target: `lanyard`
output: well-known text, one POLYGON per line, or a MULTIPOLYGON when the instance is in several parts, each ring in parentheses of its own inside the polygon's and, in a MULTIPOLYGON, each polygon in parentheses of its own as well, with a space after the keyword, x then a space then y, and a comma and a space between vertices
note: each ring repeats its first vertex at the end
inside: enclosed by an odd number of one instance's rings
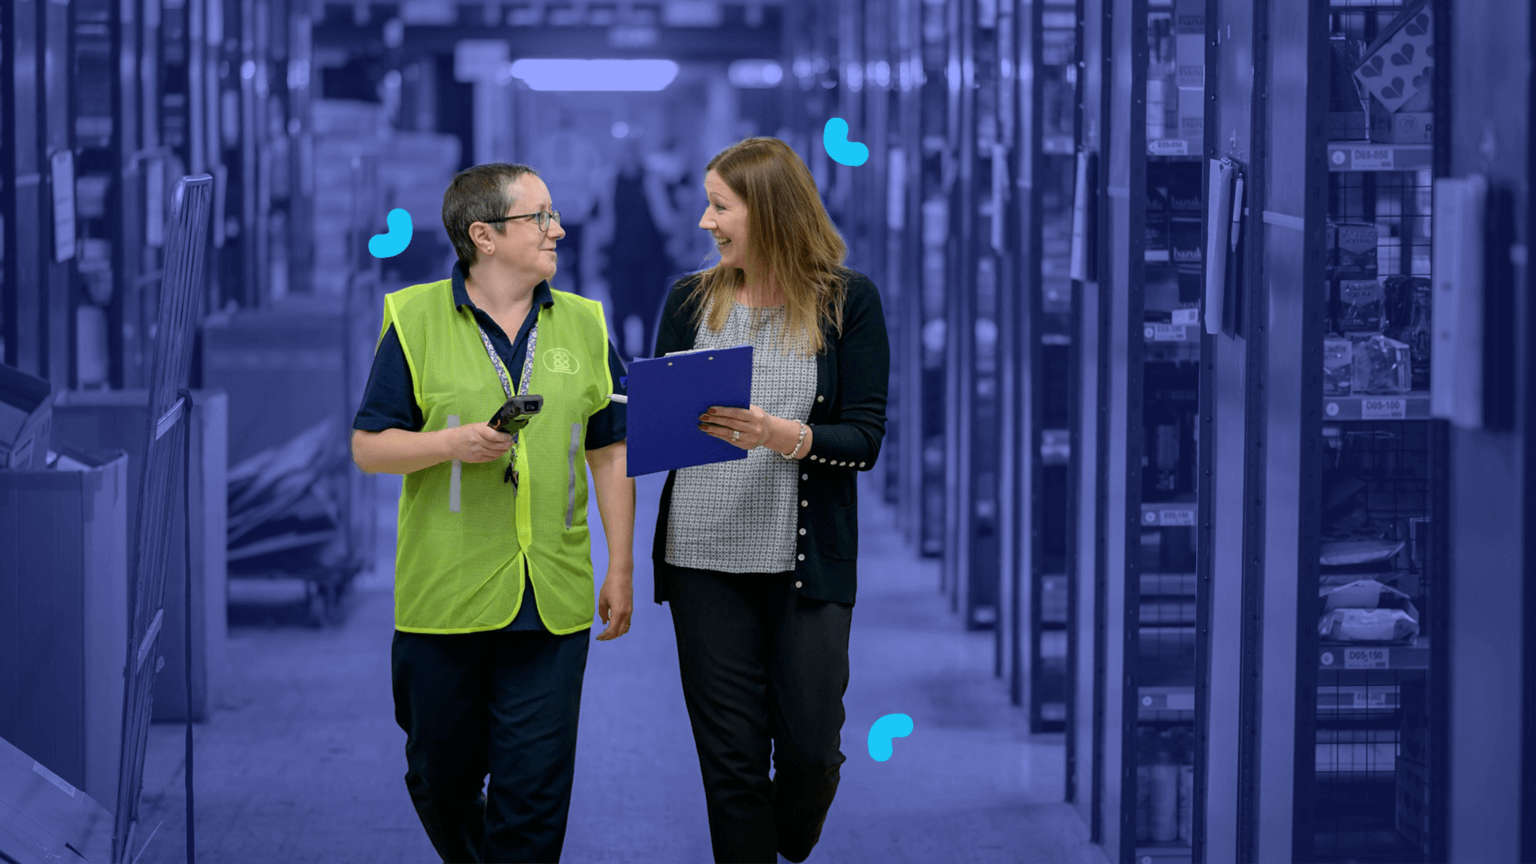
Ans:
MULTIPOLYGON (((477 328, 484 347, 497 373, 507 399, 511 399, 514 394, 507 372, 484 329, 477 323, 477 328)), ((537 337, 537 322, 529 332, 519 389, 516 395, 525 395, 528 391, 535 354, 537 337)), ((511 432, 514 446, 518 441, 518 431, 511 432)))

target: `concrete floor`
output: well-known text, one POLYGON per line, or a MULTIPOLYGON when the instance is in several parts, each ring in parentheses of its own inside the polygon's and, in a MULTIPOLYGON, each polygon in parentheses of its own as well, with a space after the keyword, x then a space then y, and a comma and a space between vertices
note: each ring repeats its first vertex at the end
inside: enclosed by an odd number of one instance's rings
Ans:
MULTIPOLYGON (((841 787, 811 862, 1107 862, 1074 810, 1062 802, 1064 752, 1061 736, 1029 736, 1023 713, 1008 704, 1003 686, 991 676, 992 636, 964 631, 937 594, 937 564, 910 556, 872 487, 863 490, 860 598, 855 608, 841 787), (870 759, 864 737, 874 720, 887 713, 909 713, 916 727, 885 764, 870 759)), ((300 583, 232 583, 228 681, 221 683, 220 710, 195 732, 196 845, 199 862, 431 862, 437 860, 404 789, 404 733, 394 724, 389 683, 394 486, 384 485, 380 497, 382 564, 377 574, 359 580, 339 626, 321 631, 304 626, 300 583)), ((669 612, 651 602, 649 551, 661 478, 640 478, 634 629, 618 641, 593 645, 586 674, 576 779, 564 858, 565 862, 710 862, 702 785, 681 694, 669 612)), ((153 830, 141 864, 184 862, 184 726, 156 725, 150 736, 138 846, 153 830)), ((599 576, 607 560, 594 509, 594 549, 599 576)))

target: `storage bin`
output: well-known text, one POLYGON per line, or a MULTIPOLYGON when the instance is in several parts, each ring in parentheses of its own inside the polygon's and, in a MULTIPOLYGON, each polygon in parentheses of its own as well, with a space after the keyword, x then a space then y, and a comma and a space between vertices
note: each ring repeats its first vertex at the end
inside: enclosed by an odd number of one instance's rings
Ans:
MULTIPOLYGON (((154 692, 152 720, 183 721, 190 707, 192 720, 205 723, 217 704, 220 685, 226 677, 227 600, 227 540, 228 396, 221 390, 193 390, 192 435, 192 469, 193 645, 192 694, 188 698, 185 674, 185 606, 184 523, 179 472, 173 490, 172 521, 164 596, 164 618, 160 649, 166 663, 157 678, 154 692)), ((149 418, 147 389, 110 391, 67 391, 60 394, 54 408, 54 440, 79 449, 116 448, 130 453, 128 472, 129 555, 133 556, 138 532, 136 517, 149 418)))
POLYGON ((0 471, 0 695, 0 736, 99 802, 116 802, 128 630, 127 455, 121 451, 80 452, 65 447, 59 464, 78 463, 77 470, 0 471))

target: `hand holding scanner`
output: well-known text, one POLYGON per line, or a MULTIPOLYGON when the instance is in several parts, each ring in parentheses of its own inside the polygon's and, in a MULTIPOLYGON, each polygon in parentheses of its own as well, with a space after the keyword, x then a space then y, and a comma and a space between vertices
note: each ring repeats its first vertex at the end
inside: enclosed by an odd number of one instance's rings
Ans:
POLYGON ((510 434, 522 430, 533 416, 541 411, 544 397, 537 395, 519 395, 509 398, 488 422, 491 428, 510 434))

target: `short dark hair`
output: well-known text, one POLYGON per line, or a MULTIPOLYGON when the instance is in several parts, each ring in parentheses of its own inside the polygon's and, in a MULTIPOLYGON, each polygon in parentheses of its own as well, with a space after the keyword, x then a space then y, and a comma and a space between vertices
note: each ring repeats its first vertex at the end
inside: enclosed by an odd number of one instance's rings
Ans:
MULTIPOLYGON (((514 202, 509 186, 525 175, 540 176, 531 166, 509 163, 488 163, 468 168, 454 176, 444 194, 442 220, 459 262, 466 272, 477 261, 478 253, 469 234, 469 228, 476 221, 484 222, 506 216, 514 202)), ((504 222, 494 222, 489 225, 499 234, 504 231, 504 222)))

